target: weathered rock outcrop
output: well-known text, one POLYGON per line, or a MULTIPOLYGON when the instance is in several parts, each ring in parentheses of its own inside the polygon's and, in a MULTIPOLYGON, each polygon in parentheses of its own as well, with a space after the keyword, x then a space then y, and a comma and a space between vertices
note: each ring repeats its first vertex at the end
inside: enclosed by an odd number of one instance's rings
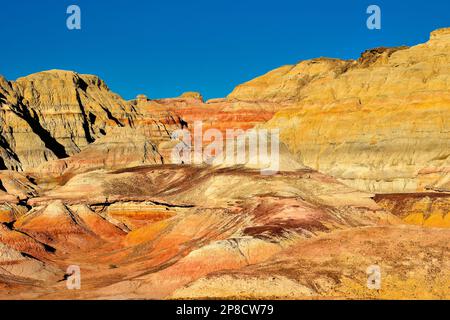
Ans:
POLYGON ((50 280, 56 281, 60 277, 63 275, 58 269, 47 266, 40 261, 28 256, 23 255, 22 253, 4 244, 0 243, 0 288, 5 289, 5 282, 15 283, 18 285, 25 285, 32 286, 38 284, 39 281, 50 280))
POLYGON ((407 223, 424 227, 439 228, 450 228, 450 194, 446 193, 415 193, 411 194, 385 194, 376 196, 375 200, 379 205, 403 219, 407 223))
POLYGON ((247 101, 287 101, 292 105, 277 112, 267 124, 268 128, 281 128, 281 138, 305 165, 337 177, 346 183, 359 189, 375 192, 412 192, 430 189, 441 191, 447 188, 450 168, 450 67, 450 28, 432 32, 430 42, 409 48, 401 47, 392 49, 382 48, 366 51, 358 61, 342 61, 334 59, 316 59, 302 62, 294 66, 285 66, 236 88, 229 98, 247 101))
POLYGON ((192 130, 196 121, 201 121, 203 125, 204 132, 210 128, 219 129, 224 135, 227 129, 241 129, 246 130, 271 119, 276 110, 280 108, 277 103, 269 102, 263 102, 259 103, 238 101, 233 101, 226 99, 214 99, 204 102, 200 94, 196 93, 187 93, 177 98, 172 98, 153 100, 139 98, 132 102, 136 104, 136 109, 143 112, 147 112, 154 115, 163 112, 169 112, 178 116, 183 122, 188 129, 192 130))
POLYGON ((121 127, 111 128, 110 133, 90 144, 78 153, 70 157, 46 162, 40 166, 28 171, 32 174, 45 180, 52 178, 59 177, 61 181, 75 174, 94 170, 103 169, 110 170, 136 166, 146 164, 161 164, 165 162, 164 158, 159 151, 158 145, 152 140, 139 128, 121 127))
MULTIPOLYGON (((96 290, 78 292, 85 298, 102 296, 119 297, 164 298, 191 282, 212 272, 238 269, 265 261, 299 241, 336 231, 357 227, 396 224, 401 220, 383 210, 371 199, 372 195, 353 190, 331 177, 306 169, 269 176, 262 176, 259 171, 242 168, 213 168, 206 166, 153 165, 112 171, 99 170, 76 175, 62 185, 46 191, 42 190, 39 195, 28 200, 28 205, 33 206, 31 211, 17 219, 13 225, 16 232, 22 232, 57 250, 51 260, 63 264, 67 256, 76 257, 84 270, 83 283, 96 290), (116 266, 106 270, 104 265, 116 266)), ((63 296, 72 292, 49 285, 63 296)), ((47 298, 54 293, 45 293, 47 298)))
MULTIPOLYGON (((140 128, 149 141, 157 146, 161 141, 170 140, 170 132, 180 126, 180 120, 166 112, 164 118, 158 118, 151 114, 144 114, 137 111, 134 106, 126 102, 119 96, 111 92, 103 81, 96 76, 88 75, 82 75, 69 71, 53 70, 38 73, 9 82, 2 77, 0 81, 0 158, 0 169, 26 170, 37 167, 48 160, 63 159, 78 153, 86 147, 102 137, 117 134, 116 128, 126 127, 131 128, 140 128)), ((118 152, 125 153, 129 148, 118 152)))
POLYGON ((255 299, 274 298, 400 299, 449 298, 450 250, 449 189, 450 29, 434 31, 428 43, 410 48, 378 48, 364 52, 358 62, 322 58, 283 67, 239 87, 228 98, 205 101, 199 93, 190 92, 173 99, 150 100, 144 95, 128 103, 109 91, 104 83, 96 77, 61 71, 44 72, 10 82, 0 77, 0 204, 0 298, 80 299, 247 298, 255 299), (261 174, 260 167, 247 164, 178 165, 167 163, 176 140, 169 139, 174 129, 191 128, 196 120, 203 120, 203 129, 247 129, 257 126, 281 129, 280 170, 270 175, 261 174), (67 267, 75 264, 82 269, 82 290, 67 290, 65 279, 67 267), (375 264, 382 269, 382 287, 377 291, 367 288, 367 268, 375 264), (427 193, 376 194, 369 192, 413 191, 427 189, 427 193))
POLYGON ((264 75, 236 87, 232 93, 226 97, 230 100, 234 100, 251 102, 258 101, 269 101, 281 103, 292 102, 302 99, 303 91, 307 92, 309 87, 314 84, 319 85, 327 81, 334 79, 351 67, 356 64, 354 61, 343 61, 338 59, 322 58, 319 58, 300 62, 296 65, 287 65, 271 71, 264 75))

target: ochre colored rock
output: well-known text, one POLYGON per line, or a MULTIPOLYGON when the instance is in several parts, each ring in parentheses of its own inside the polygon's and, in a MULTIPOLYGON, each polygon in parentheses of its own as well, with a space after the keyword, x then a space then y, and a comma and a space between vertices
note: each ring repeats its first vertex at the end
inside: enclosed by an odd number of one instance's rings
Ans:
POLYGON ((48 265, 32 257, 26 256, 22 254, 18 251, 4 244, 0 243, 0 277, 1 281, 0 286, 4 283, 13 282, 11 283, 30 285, 35 285, 37 281, 42 281, 46 280, 57 281, 63 274, 56 268, 48 265))
POLYGON ((113 94, 98 77, 63 71, 43 72, 10 82, 0 76, 0 170, 0 186, 0 299, 171 299, 223 298, 232 299, 448 299, 450 266, 449 201, 449 62, 450 28, 433 32, 428 43, 414 47, 378 48, 364 52, 358 61, 319 58, 280 68, 236 88, 230 97, 203 102, 200 93, 187 93, 178 98, 153 100, 141 95, 128 102, 113 94), (197 120, 203 120, 204 129, 247 129, 255 127, 281 128, 280 171, 270 175, 261 175, 260 167, 247 164, 177 165, 169 163, 171 149, 176 141, 169 138, 175 129, 192 127, 197 120), (83 290, 67 290, 65 281, 67 265, 80 265, 83 290), (370 290, 367 286, 367 267, 380 266, 382 281, 381 290, 370 290))
POLYGON ((268 102, 266 103, 257 103, 236 101, 232 101, 225 99, 218 99, 210 100, 205 103, 201 99, 181 96, 180 98, 173 98, 154 100, 150 100, 137 106, 137 110, 145 110, 152 114, 159 114, 161 110, 168 111, 179 116, 192 133, 195 121, 201 121, 203 125, 203 132, 211 128, 218 129, 225 135, 227 129, 239 129, 246 130, 252 128, 256 125, 266 122, 273 116, 274 112, 278 107, 275 103, 268 102))
POLYGON ((300 62, 296 65, 287 65, 271 71, 264 75, 241 85, 237 86, 231 94, 227 98, 231 100, 250 101, 267 101, 283 103, 299 100, 304 96, 303 91, 307 91, 311 85, 320 85, 334 79, 353 65, 355 65, 355 61, 344 61, 337 59, 319 58, 300 62))
POLYGON ((85 147, 82 151, 68 158, 50 161, 44 163, 33 169, 28 171, 34 175, 42 177, 47 180, 49 176, 55 177, 59 177, 64 180, 64 177, 79 173, 102 169, 112 170, 148 164, 163 164, 165 160, 159 152, 158 146, 139 128, 134 129, 129 127, 117 127, 111 129, 110 133, 85 147))
POLYGON ((198 92, 185 92, 179 97, 182 99, 188 99, 201 100, 199 101, 203 102, 203 96, 198 92))
MULTIPOLYGON (((395 207, 424 209, 428 204, 420 199, 410 199, 404 207, 402 198, 382 202, 372 194, 354 190, 331 177, 306 168, 294 171, 286 171, 270 176, 262 176, 259 171, 241 167, 227 168, 214 168, 203 166, 149 165, 110 171, 100 170, 77 174, 60 185, 47 190, 43 188, 36 197, 28 199, 27 204, 34 207, 14 223, 13 230, 4 226, 0 234, 0 242, 19 245, 25 252, 56 264, 61 272, 74 261, 81 267, 83 287, 90 290, 69 291, 65 285, 49 278, 37 287, 26 286, 24 291, 13 285, 18 291, 15 296, 37 297, 49 299, 98 298, 145 299, 214 297, 219 298, 377 298, 365 286, 367 267, 375 263, 388 271, 380 297, 449 297, 444 281, 450 267, 442 253, 447 245, 448 235, 445 228, 410 226, 395 207), (435 275, 431 283, 425 280, 435 275), (57 250, 48 253, 49 247, 57 250)), ((445 202, 433 201, 436 214, 446 209, 445 202)))
POLYGON ((74 250, 81 248, 88 248, 96 245, 99 240, 98 236, 94 233, 75 211, 72 210, 60 200, 54 200, 44 207, 38 207, 33 209, 25 215, 19 218, 14 224, 14 228, 19 231, 24 232, 41 242, 51 246, 61 251, 74 250))
POLYGON ((327 299, 447 299, 450 294, 448 274, 449 266, 449 233, 443 229, 423 229, 419 227, 402 227, 385 226, 381 227, 355 228, 296 243, 272 257, 270 261, 249 265, 239 269, 221 271, 202 277, 175 291, 171 297, 179 299, 219 298, 224 299, 256 299, 262 297, 268 299, 309 299, 316 297, 327 299), (368 289, 367 269, 375 264, 381 269, 381 286, 379 290, 368 289), (425 255, 424 248, 434 248, 425 255))
POLYGON ((18 172, 7 170, 3 170, 5 171, 0 171, 0 201, 10 202, 11 203, 17 203, 22 200, 37 196, 39 192, 39 187, 33 182, 33 178, 18 172), (15 200, 11 200, 10 198, 15 198, 15 200), (6 200, 8 197, 10 200, 6 200))
MULTIPOLYGON (((253 88, 258 85, 257 93, 252 99, 294 100, 291 107, 278 111, 265 127, 281 129, 281 138, 305 165, 336 177, 347 184, 356 188, 373 192, 414 192, 428 189, 445 190, 448 183, 450 139, 450 98, 448 87, 450 76, 450 47, 449 28, 433 32, 430 42, 409 48, 398 48, 393 50, 381 49, 365 52, 359 61, 307 61, 284 71, 281 75, 267 75, 267 81, 258 80, 243 87, 253 88), (292 75, 285 75, 293 68, 299 69, 296 84, 302 79, 306 84, 289 86, 292 75), (305 64, 316 71, 305 70, 305 64), (290 89, 278 91, 277 86, 290 89)), ((239 90, 231 95, 236 98, 247 99, 239 90)))
POLYGON ((437 193, 418 193, 414 194, 397 194, 377 195, 374 200, 381 206, 390 212, 401 218, 406 222, 410 224, 436 228, 450 228, 450 194, 446 193, 441 194, 437 193))
MULTIPOLYGON (((157 145, 163 140, 170 140, 170 132, 181 126, 177 120, 163 123, 150 114, 144 114, 137 112, 133 105, 125 101, 119 96, 111 92, 103 81, 96 76, 88 75, 81 75, 70 71, 53 70, 38 73, 9 82, 2 77, 0 81, 0 140, 4 141, 0 145, 0 169, 25 170, 35 168, 49 160, 62 159, 78 153, 86 147, 103 136, 117 133, 112 131, 119 127, 126 127, 133 128, 142 127, 142 131, 152 143, 157 145)), ((169 118, 171 113, 166 112, 169 118)))

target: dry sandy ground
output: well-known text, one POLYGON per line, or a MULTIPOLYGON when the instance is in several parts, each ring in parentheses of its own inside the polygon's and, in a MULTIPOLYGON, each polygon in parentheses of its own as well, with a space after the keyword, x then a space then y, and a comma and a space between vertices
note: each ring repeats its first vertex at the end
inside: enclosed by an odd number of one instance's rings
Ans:
POLYGON ((34 187, 35 193, 26 201, 33 209, 19 211, 20 203, 3 208, 0 232, 1 253, 0 272, 0 299, 195 299, 199 298, 280 299, 446 299, 450 298, 450 232, 445 223, 448 219, 449 199, 448 195, 398 196, 377 196, 353 190, 333 178, 308 169, 280 173, 272 176, 261 176, 259 171, 243 168, 215 168, 164 165, 140 167, 115 171, 96 171, 77 175, 57 187, 46 190, 45 185, 34 187), (79 265, 81 270, 81 290, 67 290, 65 272, 69 265, 79 265), (405 212, 421 209, 420 203, 433 203, 423 207, 424 221, 440 212, 443 225, 416 223, 405 212), (367 267, 377 265, 381 271, 381 288, 376 290, 367 289, 367 267))

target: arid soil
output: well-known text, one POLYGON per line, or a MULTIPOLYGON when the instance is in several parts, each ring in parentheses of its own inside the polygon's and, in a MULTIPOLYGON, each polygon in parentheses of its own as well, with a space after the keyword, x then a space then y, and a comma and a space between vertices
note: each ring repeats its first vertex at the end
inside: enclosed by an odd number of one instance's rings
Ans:
MULTIPOLYGON (((154 165, 115 171, 95 171, 77 175, 64 184, 49 190, 41 189, 28 202, 32 209, 16 218, 12 209, 4 208, 0 240, 3 244, 1 262, 2 298, 65 299, 88 299, 247 298, 284 298, 295 299, 338 298, 449 298, 449 254, 450 234, 445 226, 429 227, 413 225, 398 210, 396 215, 372 199, 374 195, 353 190, 333 178, 308 169, 280 173, 273 176, 261 176, 258 170, 242 168, 215 169, 206 167, 154 165), (381 291, 368 290, 366 269, 372 265, 379 265, 383 273, 383 285, 381 291), (81 267, 81 290, 66 289, 65 271, 70 264, 81 267)), ((404 195, 395 199, 410 203, 410 196, 404 195)), ((375 197, 380 203, 388 200, 375 197)))
POLYGON ((227 98, 204 101, 199 93, 189 92, 175 98, 153 100, 141 95, 129 102, 112 92, 99 77, 60 70, 43 71, 11 82, 0 76, 0 299, 435 299, 450 299, 450 122, 450 32, 448 28, 434 31, 428 42, 413 47, 381 48, 365 51, 359 60, 313 59, 277 69, 239 86, 227 98), (172 161, 171 151, 180 142, 172 136, 177 130, 186 129, 192 132, 195 121, 202 121, 204 130, 216 130, 261 128, 280 130, 280 168, 275 174, 265 175, 256 167, 249 164, 177 164, 172 161), (67 272, 70 265, 80 267, 81 288, 72 290, 66 285, 74 275, 67 272), (379 267, 381 284, 378 288, 371 287, 369 269, 379 267))

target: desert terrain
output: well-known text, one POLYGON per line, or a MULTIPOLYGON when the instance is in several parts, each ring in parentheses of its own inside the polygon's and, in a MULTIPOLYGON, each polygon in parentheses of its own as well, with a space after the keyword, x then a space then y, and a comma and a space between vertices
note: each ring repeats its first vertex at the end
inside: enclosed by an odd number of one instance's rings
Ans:
POLYGON ((104 81, 96 76, 61 70, 44 71, 11 81, 0 76, 0 299, 446 299, 450 299, 450 27, 431 32, 429 42, 409 47, 367 49, 358 60, 319 58, 284 66, 236 87, 227 97, 205 101, 200 93, 189 92, 175 98, 151 99, 141 94, 129 102, 112 92, 104 81), (171 152, 178 141, 172 133, 184 129, 192 133, 195 121, 202 121, 204 130, 212 128, 224 133, 229 129, 278 129, 280 134, 279 169, 275 174, 264 175, 259 168, 248 164, 174 163, 171 152), (81 288, 71 290, 67 288, 68 266, 80 267, 81 288), (369 287, 367 268, 375 265, 381 269, 381 285, 377 290, 369 287))

